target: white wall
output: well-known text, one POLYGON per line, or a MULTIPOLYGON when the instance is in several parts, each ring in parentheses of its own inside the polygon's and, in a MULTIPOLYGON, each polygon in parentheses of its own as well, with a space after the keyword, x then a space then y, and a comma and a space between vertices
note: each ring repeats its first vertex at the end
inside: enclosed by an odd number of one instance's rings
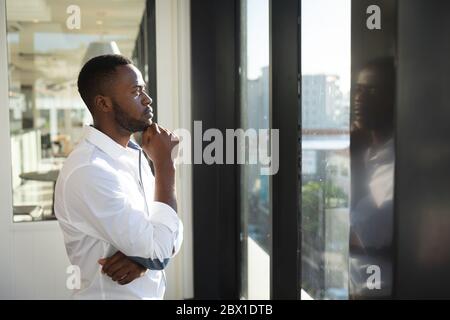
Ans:
POLYGON ((67 277, 66 270, 70 264, 65 251, 62 234, 56 222, 52 221, 51 222, 19 223, 12 228, 9 233, 12 238, 13 290, 10 296, 14 299, 69 299, 71 291, 67 289, 66 284, 67 277))
MULTIPOLYGON (((0 275, 0 299, 67 299, 71 293, 66 288, 66 268, 70 264, 66 255, 62 235, 56 221, 13 224, 12 219, 11 152, 8 105, 8 83, 5 4, 5 0, 0 0, 0 145, 2 149, 2 157, 0 157, 0 175, 3 179, 0 185, 0 275)), ((170 129, 181 127, 190 129, 190 33, 189 10, 190 4, 188 0, 156 0, 157 46, 157 58, 158 114, 160 123, 170 129)), ((177 174, 177 185, 179 209, 185 228, 185 239, 181 252, 171 263, 167 271, 168 284, 166 299, 193 298, 192 241, 192 195, 191 191, 192 167, 179 167, 177 174)))
MULTIPOLYGON (((171 130, 178 128, 183 128, 191 131, 191 90, 190 83, 191 73, 190 68, 191 64, 190 51, 190 0, 156 0, 156 37, 157 59, 157 88, 158 110, 158 123, 171 130)), ((177 192, 179 208, 179 213, 184 225, 184 243, 179 255, 170 264, 167 271, 168 287, 166 293, 166 299, 178 299, 193 298, 193 253, 192 230, 192 166, 180 165, 177 169, 177 192)))

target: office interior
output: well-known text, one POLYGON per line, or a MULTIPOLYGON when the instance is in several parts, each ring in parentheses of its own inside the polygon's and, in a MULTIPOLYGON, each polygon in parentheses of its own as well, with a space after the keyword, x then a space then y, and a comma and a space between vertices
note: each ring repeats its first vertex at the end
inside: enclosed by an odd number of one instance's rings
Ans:
MULTIPOLYGON (((142 73, 153 101, 156 122, 170 129, 185 129, 192 133, 192 147, 195 143, 194 126, 201 121, 203 132, 217 128, 225 138, 227 129, 277 130, 279 142, 277 146, 278 171, 271 175, 261 174, 262 163, 201 163, 181 164, 177 167, 178 212, 184 224, 184 247, 168 266, 165 299, 329 300, 450 298, 450 201, 449 105, 450 101, 450 47, 447 40, 450 33, 450 2, 439 0, 93 0, 0 0, 0 143, 3 155, 0 159, 0 274, 0 299, 71 299, 67 284, 69 262, 53 207, 55 183, 60 169, 83 135, 83 128, 93 121, 77 90, 77 76, 83 64, 96 55, 118 53, 130 58, 142 73)), ((246 153, 257 153, 258 146, 247 146, 246 153)), ((211 141, 199 141, 203 149, 211 141)))

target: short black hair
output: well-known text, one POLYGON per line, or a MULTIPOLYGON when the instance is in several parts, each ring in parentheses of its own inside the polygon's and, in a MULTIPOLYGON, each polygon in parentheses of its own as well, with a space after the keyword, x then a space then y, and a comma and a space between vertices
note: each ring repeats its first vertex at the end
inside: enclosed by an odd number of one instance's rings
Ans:
POLYGON ((363 70, 367 69, 375 71, 380 77, 384 86, 385 87, 395 91, 396 79, 396 68, 395 61, 394 57, 390 56, 385 56, 383 57, 379 57, 369 61, 369 62, 364 65, 363 70))
POLYGON ((121 55, 115 54, 108 54, 95 57, 89 60, 82 68, 78 77, 78 90, 84 102, 90 111, 93 112, 93 105, 95 96, 99 94, 104 94, 105 89, 111 82, 116 71, 117 66, 132 64, 131 60, 121 55))

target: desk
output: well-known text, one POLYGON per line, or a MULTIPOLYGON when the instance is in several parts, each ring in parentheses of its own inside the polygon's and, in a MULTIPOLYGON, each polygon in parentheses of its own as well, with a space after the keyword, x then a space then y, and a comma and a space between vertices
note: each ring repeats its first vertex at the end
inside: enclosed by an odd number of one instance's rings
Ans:
POLYGON ((25 180, 32 180, 37 181, 52 182, 56 183, 59 174, 59 170, 50 170, 48 171, 23 173, 19 175, 19 177, 25 180))
POLYGON ((23 173, 19 175, 19 177, 25 180, 29 180, 47 182, 53 182, 53 187, 52 208, 52 214, 54 217, 54 208, 55 188, 57 179, 60 171, 58 170, 48 170, 50 171, 31 172, 23 173))

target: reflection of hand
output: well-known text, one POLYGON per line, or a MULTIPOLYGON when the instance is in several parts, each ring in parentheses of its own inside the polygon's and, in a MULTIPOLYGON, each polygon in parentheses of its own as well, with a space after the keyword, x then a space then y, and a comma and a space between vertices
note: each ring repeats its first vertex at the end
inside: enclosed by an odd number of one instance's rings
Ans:
POLYGON ((350 126, 350 131, 352 132, 357 131, 362 129, 362 127, 361 123, 357 120, 356 120, 352 122, 350 126))
POLYGON ((360 127, 359 128, 357 123, 354 123, 351 128, 351 140, 352 150, 353 152, 367 149, 371 144, 371 132, 360 127))
POLYGON ((103 258, 98 261, 101 266, 102 264, 102 273, 106 273, 112 280, 117 282, 121 285, 127 284, 144 275, 147 269, 139 264, 133 261, 118 250, 113 256, 107 258, 103 258))
POLYGON ((365 246, 357 233, 353 231, 351 231, 350 234, 349 245, 350 243, 350 251, 355 252, 357 252, 367 254, 366 249, 365 251, 365 246))

